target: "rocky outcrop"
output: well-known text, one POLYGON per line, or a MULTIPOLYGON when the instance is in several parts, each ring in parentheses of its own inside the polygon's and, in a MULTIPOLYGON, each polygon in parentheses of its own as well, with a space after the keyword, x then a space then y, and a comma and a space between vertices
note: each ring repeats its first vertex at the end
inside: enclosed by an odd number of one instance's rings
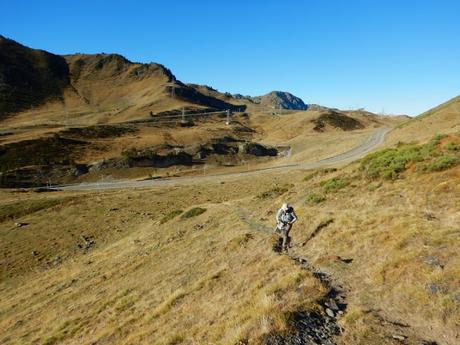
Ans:
POLYGON ((256 143, 245 143, 240 146, 241 152, 244 153, 251 155, 258 156, 277 156, 279 151, 275 148, 267 147, 263 145, 256 143))

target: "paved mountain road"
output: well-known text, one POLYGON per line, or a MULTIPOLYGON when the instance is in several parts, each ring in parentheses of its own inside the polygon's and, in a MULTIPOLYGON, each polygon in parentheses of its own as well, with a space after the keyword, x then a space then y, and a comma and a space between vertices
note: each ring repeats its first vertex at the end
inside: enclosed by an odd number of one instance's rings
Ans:
POLYGON ((351 161, 359 158, 368 152, 379 146, 383 143, 385 136, 390 129, 388 128, 378 128, 363 142, 354 148, 341 154, 314 162, 306 163, 296 163, 285 165, 253 170, 244 172, 212 174, 200 176, 192 176, 168 178, 154 180, 132 181, 121 181, 99 182, 86 183, 56 186, 56 187, 63 190, 94 190, 113 189, 136 188, 163 185, 169 185, 184 184, 202 181, 210 181, 218 177, 234 177, 255 175, 267 172, 276 171, 283 171, 297 169, 312 169, 351 161))

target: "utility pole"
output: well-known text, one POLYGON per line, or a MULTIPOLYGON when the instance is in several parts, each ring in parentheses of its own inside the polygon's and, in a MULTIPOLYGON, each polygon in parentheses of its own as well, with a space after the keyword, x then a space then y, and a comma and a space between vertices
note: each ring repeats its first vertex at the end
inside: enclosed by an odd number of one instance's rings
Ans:
POLYGON ((226 112, 226 125, 229 125, 230 123, 230 109, 227 109, 226 112))
POLYGON ((186 121, 185 120, 185 109, 183 106, 182 111, 182 122, 184 125, 186 121))

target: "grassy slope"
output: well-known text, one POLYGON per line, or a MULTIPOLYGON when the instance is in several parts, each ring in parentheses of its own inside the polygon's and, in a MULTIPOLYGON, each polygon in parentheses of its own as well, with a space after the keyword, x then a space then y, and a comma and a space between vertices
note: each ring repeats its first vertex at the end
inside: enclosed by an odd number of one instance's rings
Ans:
MULTIPOLYGON (((255 194, 259 187, 253 180, 241 183, 215 184, 170 190, 97 193, 89 195, 74 195, 72 201, 23 217, 30 225, 19 230, 11 227, 9 222, 2 224, 2 246, 9 246, 3 262, 1 291, 9 298, 2 299, 2 343, 17 343, 32 342, 65 344, 77 339, 85 343, 97 340, 101 342, 135 344, 140 342, 158 344, 172 344, 182 338, 213 343, 233 343, 249 334, 253 338, 269 330, 282 328, 284 324, 282 311, 309 304, 322 295, 322 287, 311 276, 293 267, 289 259, 273 254, 270 249, 270 238, 252 230, 245 225, 227 202, 232 205, 242 189, 255 194), (200 205, 208 209, 203 214, 189 218, 177 218, 160 225, 158 220, 175 208, 187 209, 190 204, 200 205), (97 247, 87 253, 77 247, 81 233, 95 241, 97 247), (62 257, 63 264, 55 264, 55 255, 62 257), (34 250, 39 253, 35 257, 31 254, 34 250)), ((8 196, 10 200, 35 198, 26 194, 8 196)))
POLYGON ((428 139, 435 133, 454 133, 460 131, 460 96, 452 99, 422 114, 399 125, 391 132, 387 135, 386 142, 390 146, 395 144, 400 141, 406 142, 419 141, 423 141, 428 139))
POLYGON ((0 303, 2 343, 9 344, 34 342, 53 344, 89 343, 152 344, 233 344, 239 339, 249 339, 253 344, 262 333, 284 329, 287 311, 318 308, 315 301, 326 293, 318 281, 292 264, 290 260, 271 251, 271 235, 258 230, 273 227, 272 218, 278 204, 287 199, 293 202, 300 218, 293 231, 294 243, 306 243, 303 247, 292 248, 293 252, 305 256, 346 288, 348 311, 340 320, 345 332, 337 341, 343 344, 395 344, 392 334, 405 334, 409 344, 419 344, 420 339, 432 339, 441 344, 454 344, 459 332, 458 279, 459 275, 458 236, 460 193, 458 167, 439 172, 416 172, 410 167, 395 180, 368 180, 355 163, 344 170, 317 172, 304 181, 305 172, 230 179, 205 183, 198 186, 162 187, 143 190, 37 195, 26 193, 2 192, 3 205, 26 201, 45 202, 46 210, 34 209, 30 216, 18 211, 19 220, 31 224, 22 228, 12 227, 12 220, 1 223, 1 246, 6 249, 2 263, 0 291, 4 297, 0 303), (186 211, 198 206, 207 210, 202 214, 187 219, 177 215, 161 223, 165 216, 176 210, 186 211), (81 233, 95 241, 94 249, 79 248, 81 233), (325 201, 306 199, 312 192, 325 196, 325 201), (332 223, 317 233, 317 226, 331 219, 332 223), (45 201, 62 197, 61 205, 45 201), (348 265, 340 259, 353 259, 348 265), (436 292, 428 290, 427 286, 435 286, 436 292))

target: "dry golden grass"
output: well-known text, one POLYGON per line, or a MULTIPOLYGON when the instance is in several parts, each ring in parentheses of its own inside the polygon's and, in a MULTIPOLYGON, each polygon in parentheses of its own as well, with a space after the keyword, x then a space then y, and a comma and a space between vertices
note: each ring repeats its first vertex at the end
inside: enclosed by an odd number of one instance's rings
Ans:
POLYGON ((393 145, 399 142, 404 142, 409 143, 414 141, 418 141, 422 142, 429 139, 436 133, 442 133, 446 134, 459 132, 460 128, 459 116, 460 110, 460 97, 456 97, 443 104, 397 126, 387 135, 386 142, 389 146, 393 145))
MULTIPOLYGON (((427 339, 434 339, 441 343, 454 344, 460 332, 459 318, 460 314, 458 282, 460 275, 460 259, 458 255, 460 215, 458 208, 460 204, 460 168, 434 174, 409 174, 402 180, 380 184, 376 190, 369 189, 367 181, 358 179, 349 186, 337 192, 334 198, 329 198, 320 205, 302 206, 299 212, 306 211, 305 217, 314 220, 315 225, 322 219, 331 218, 335 221, 298 252, 311 257, 316 264, 343 281, 351 292, 349 302, 353 307, 342 320, 345 330, 344 343, 368 343, 374 337, 373 343, 379 343, 378 330, 379 318, 410 325, 406 332, 427 339), (348 264, 334 258, 353 258, 352 263, 348 264), (437 291, 433 293, 429 291, 429 284, 436 284, 437 291), (436 258, 440 263, 428 263, 431 258, 436 258)), ((308 238, 310 229, 299 234, 308 238)))
MULTIPOLYGON (((2 281, 0 289, 5 297, 1 303, 2 344, 40 343, 51 344, 91 343, 95 341, 125 344, 157 344, 190 343, 233 344, 240 339, 257 340, 262 334, 286 328, 287 314, 300 308, 311 308, 324 292, 322 286, 310 274, 295 267, 290 260, 271 251, 270 237, 253 229, 241 220, 233 205, 241 196, 241 190, 256 192, 261 185, 254 185, 254 179, 242 182, 228 181, 193 187, 98 193, 54 193, 49 195, 3 192, 7 202, 71 197, 71 201, 17 218, 30 225, 15 229, 11 221, 2 223, 2 247, 8 249, 2 262, 2 281), (205 207, 207 212, 188 219, 175 218, 162 225, 159 220, 173 208, 186 208, 191 204, 205 207), (90 249, 78 248, 80 233, 94 240, 96 246, 90 249), (54 261, 56 256, 60 256, 62 263, 54 261)), ((266 178, 264 184, 271 184, 272 179, 266 178)))
POLYGON ((63 203, 0 223, 1 247, 8 249, 3 253, 0 291, 3 297, 0 303, 2 344, 38 343, 51 344, 97 343, 143 344, 233 344, 242 338, 256 344, 264 333, 286 330, 286 321, 291 311, 318 309, 317 301, 326 292, 318 281, 287 258, 272 253, 272 235, 259 231, 273 227, 273 213, 283 200, 294 202, 299 219, 293 230, 294 244, 307 240, 322 221, 334 220, 303 246, 292 248, 293 252, 306 257, 346 287, 348 311, 340 321, 346 333, 336 341, 343 344, 392 344, 392 334, 399 331, 413 339, 432 339, 441 343, 454 344, 459 330, 458 277, 460 264, 458 254, 460 214, 459 168, 430 174, 408 173, 401 180, 376 182, 373 189, 352 164, 344 170, 322 172, 303 182, 306 171, 239 178, 223 178, 195 186, 165 187, 137 190, 100 192, 57 192, 46 195, 29 193, 2 192, 3 204, 38 201, 61 198, 63 203), (321 204, 304 203, 307 193, 322 191, 321 182, 339 176, 350 178, 350 184, 329 194, 321 204), (161 219, 174 210, 188 210, 192 207, 205 207, 206 212, 188 219, 174 217, 161 225, 161 219), (256 196, 277 186, 281 191, 287 179, 295 185, 268 199, 256 196), (95 241, 91 249, 79 248, 81 233, 95 241), (25 228, 14 228, 14 220, 30 223, 25 228), (438 290, 432 294, 427 290, 428 284, 436 284, 438 290), (433 256, 442 266, 425 262, 433 256), (389 322, 407 324, 410 328, 399 328, 389 322), (340 258, 353 258, 350 264, 343 263, 340 258))
MULTIPOLYGON (((266 333, 287 331, 287 321, 291 312, 301 310, 322 310, 317 303, 327 292, 317 279, 294 264, 288 257, 272 252, 273 237, 264 230, 273 228, 274 211, 286 200, 294 204, 299 220, 292 232, 296 246, 291 251, 307 258, 346 289, 348 309, 340 321, 345 333, 335 341, 340 344, 394 344, 393 334, 402 333, 409 337, 407 344, 418 344, 421 339, 435 340, 440 344, 455 344, 460 332, 459 279, 460 171, 458 167, 435 173, 423 173, 409 169, 394 181, 367 180, 355 163, 339 170, 272 172, 254 176, 217 177, 189 185, 185 183, 141 189, 97 192, 58 192, 38 194, 18 191, 1 191, 0 247, 4 248, 0 268, 0 342, 6 344, 234 344, 240 339, 256 345, 266 333), (178 210, 188 211, 196 207, 207 210, 190 218, 180 217, 178 210), (347 181, 339 188, 326 188, 330 181, 347 181), (319 203, 310 201, 313 194, 324 196, 319 203), (23 227, 15 227, 14 222, 29 223, 23 227), (317 232, 320 223, 329 224, 317 232)), ((310 120, 316 115, 308 112, 289 112, 278 118, 255 112, 249 121, 258 131, 253 139, 271 144, 290 144, 293 148, 293 156, 278 160, 278 164, 324 158, 354 146, 369 134, 370 129, 345 134, 334 130, 312 135, 310 120)), ((106 146, 106 151, 88 151, 85 159, 95 159, 105 155, 115 155, 128 145, 143 147, 169 140, 182 144, 227 133, 225 127, 210 123, 194 129, 167 129, 141 128, 141 134, 96 141, 94 145, 106 146)), ((147 176, 146 170, 129 170, 124 177, 147 176)), ((259 167, 274 163, 260 162, 259 167)), ((191 169, 187 174, 201 173, 191 169)))

